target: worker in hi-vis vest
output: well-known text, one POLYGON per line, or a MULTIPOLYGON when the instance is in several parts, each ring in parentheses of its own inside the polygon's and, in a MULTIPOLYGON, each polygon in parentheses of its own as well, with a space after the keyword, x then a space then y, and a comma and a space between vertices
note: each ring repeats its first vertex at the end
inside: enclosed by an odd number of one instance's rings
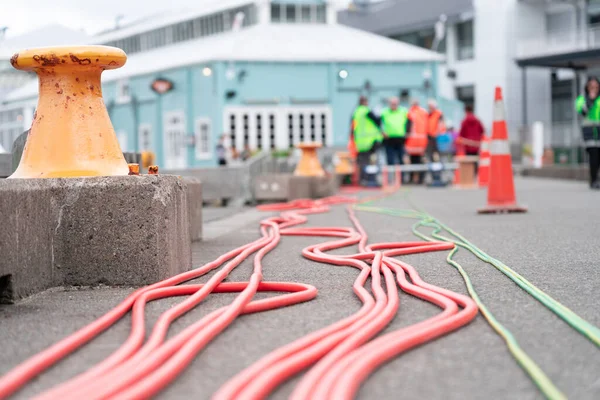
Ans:
POLYGON ((368 105, 368 99, 364 96, 360 96, 359 103, 352 116, 351 128, 351 136, 354 140, 357 153, 357 165, 359 169, 359 177, 361 185, 368 184, 366 169, 371 163, 372 157, 376 157, 376 152, 380 145, 383 138, 380 129, 381 119, 372 112, 368 105))
POLYGON ((399 98, 393 97, 388 100, 389 107, 383 110, 381 117, 381 121, 382 133, 384 137, 383 144, 385 150, 388 165, 403 165, 405 141, 407 132, 410 132, 411 122, 408 116, 408 110, 403 107, 399 107, 399 98))
POLYGON ((576 109, 577 113, 584 117, 582 124, 582 129, 584 144, 588 153, 589 157, 590 187, 597 190, 600 189, 600 183, 598 180, 598 174, 600 167, 600 82, 597 77, 591 76, 587 81, 584 94, 579 96, 576 101, 576 109))
POLYGON ((430 161, 439 161, 439 153, 437 145, 437 137, 440 133, 445 131, 445 126, 442 113, 439 109, 435 100, 428 100, 429 114, 427 124, 427 133, 428 137, 427 150, 427 156, 430 161))
MULTIPOLYGON (((411 127, 409 135, 406 141, 405 150, 409 157, 411 165, 415 165, 422 164, 427 146, 427 132, 428 112, 419 105, 419 101, 416 99, 412 99, 411 106, 408 112, 408 116, 411 122, 411 127)), ((425 172, 415 172, 413 175, 412 182, 418 184, 423 183, 425 172)))

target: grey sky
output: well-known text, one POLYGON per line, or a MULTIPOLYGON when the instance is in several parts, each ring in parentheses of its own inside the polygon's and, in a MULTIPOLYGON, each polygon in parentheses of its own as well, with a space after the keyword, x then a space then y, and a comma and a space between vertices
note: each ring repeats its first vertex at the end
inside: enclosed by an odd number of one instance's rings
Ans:
MULTIPOLYGON (((125 16, 125 20, 133 20, 146 15, 151 15, 167 9, 174 8, 201 7, 202 3, 211 2, 215 0, 93 0, 32 0, 22 1, 0 0, 0 27, 8 26, 7 36, 11 37, 48 25, 57 23, 73 29, 83 29, 89 34, 114 26, 115 17, 120 14, 125 16)), ((335 3, 343 7, 349 0, 335 0, 335 3)))

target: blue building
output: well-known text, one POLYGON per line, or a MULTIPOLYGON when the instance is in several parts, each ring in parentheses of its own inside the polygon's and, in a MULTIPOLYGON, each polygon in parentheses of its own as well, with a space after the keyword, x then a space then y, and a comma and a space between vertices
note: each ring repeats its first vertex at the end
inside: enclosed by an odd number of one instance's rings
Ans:
MULTIPOLYGON (((159 165, 166 169, 214 166, 217 162, 214 149, 221 135, 225 134, 227 145, 240 151, 247 145, 252 149, 287 149, 303 141, 320 141, 326 146, 346 146, 348 138, 350 117, 360 95, 367 95, 374 110, 383 107, 390 96, 425 99, 429 97, 437 98, 445 112, 455 115, 461 104, 438 98, 437 65, 444 58, 438 54, 415 46, 336 24, 336 11, 330 3, 323 0, 221 0, 194 11, 165 14, 100 34, 92 42, 124 48, 130 58, 122 69, 104 72, 103 79, 104 98, 123 151, 154 151, 159 165)), ((7 95, 4 107, 30 109, 23 115, 32 115, 38 85, 29 84, 7 95)))

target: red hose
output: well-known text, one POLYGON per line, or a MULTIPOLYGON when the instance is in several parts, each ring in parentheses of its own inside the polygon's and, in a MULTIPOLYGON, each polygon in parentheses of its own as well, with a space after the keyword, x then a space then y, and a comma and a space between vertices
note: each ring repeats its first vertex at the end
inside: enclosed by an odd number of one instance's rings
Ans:
POLYGON ((310 367, 292 395, 293 399, 320 398, 348 399, 353 397, 364 380, 383 363, 409 349, 452 331, 472 320, 478 311, 470 298, 422 282, 414 267, 390 257, 424 252, 450 250, 454 245, 445 243, 408 242, 367 244, 368 236, 349 207, 349 215, 354 227, 297 227, 307 221, 307 215, 327 212, 331 205, 355 202, 354 198, 336 196, 320 200, 301 199, 292 202, 258 207, 266 211, 279 211, 279 215, 261 221, 261 239, 235 249, 204 266, 136 291, 109 313, 18 366, 0 379, 0 398, 8 397, 34 377, 109 327, 131 310, 131 333, 123 345, 103 361, 80 375, 40 395, 37 399, 124 399, 152 397, 176 379, 202 349, 241 314, 265 311, 310 300, 316 296, 316 288, 304 284, 262 281, 262 258, 277 246, 282 236, 308 236, 331 237, 331 241, 309 246, 302 251, 303 257, 322 263, 360 269, 352 290, 363 304, 355 313, 329 326, 297 340, 267 355, 235 376, 214 395, 214 399, 264 399, 284 381, 310 367), (410 294, 435 304, 443 310, 440 314, 412 326, 375 338, 394 318, 399 306, 398 287, 410 294), (170 339, 165 340, 171 324, 179 317, 197 306, 211 293, 239 292, 232 304, 212 312, 170 339), (145 305, 150 301, 173 296, 189 296, 180 303, 162 314, 145 342, 145 305), (231 271, 251 254, 255 254, 253 272, 248 282, 223 283, 231 271), (220 266, 224 266, 203 285, 177 285, 204 275, 220 266), (359 252, 351 255, 332 255, 325 252, 358 245, 359 252), (266 299, 251 301, 258 291, 274 291, 288 293, 266 299), (372 295, 364 286, 370 276, 372 295))

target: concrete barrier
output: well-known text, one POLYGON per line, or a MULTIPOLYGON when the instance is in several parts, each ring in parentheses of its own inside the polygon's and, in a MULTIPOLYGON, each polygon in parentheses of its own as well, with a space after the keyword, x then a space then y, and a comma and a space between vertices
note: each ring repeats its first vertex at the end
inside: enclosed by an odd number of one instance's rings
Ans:
POLYGON ((237 198, 244 197, 244 188, 243 181, 245 174, 243 166, 231 166, 233 167, 207 168, 196 168, 177 170, 168 170, 163 172, 166 174, 194 178, 202 182, 203 201, 212 201, 224 199, 230 200, 237 198))
POLYGON ((186 184, 179 177, 163 175, 56 179, 20 179, 0 180, 0 213, 3 217, 3 228, 0 233, 0 297, 6 301, 17 299, 54 286, 69 285, 95 285, 99 284, 137 286, 149 284, 191 269, 191 251, 189 210, 186 184))
POLYGON ((334 175, 329 175, 322 177, 314 177, 296 176, 292 174, 264 174, 256 178, 254 189, 254 196, 257 201, 286 201, 305 198, 320 198, 333 195, 338 192, 341 181, 341 177, 334 175))
POLYGON ((561 179, 583 181, 589 181, 589 170, 588 166, 582 165, 572 166, 552 165, 550 166, 545 166, 541 168, 526 168, 522 169, 521 174, 524 176, 547 178, 561 179))

